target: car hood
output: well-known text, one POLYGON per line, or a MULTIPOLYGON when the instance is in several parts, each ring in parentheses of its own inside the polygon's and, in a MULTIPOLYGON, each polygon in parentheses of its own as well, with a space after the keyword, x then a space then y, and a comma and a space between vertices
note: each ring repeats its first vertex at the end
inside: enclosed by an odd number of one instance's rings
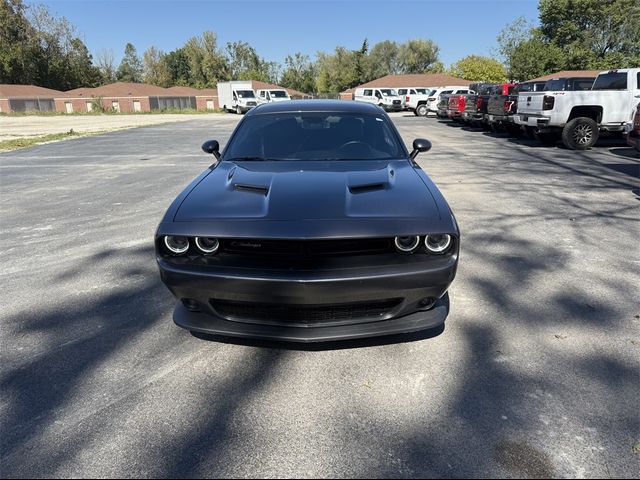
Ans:
POLYGON ((198 183, 183 200, 174 217, 173 222, 189 222, 237 220, 299 221, 320 220, 352 220, 365 218, 390 219, 416 219, 437 221, 440 217, 438 206, 425 182, 407 160, 392 161, 332 161, 312 162, 308 161, 230 162, 223 161, 198 183))

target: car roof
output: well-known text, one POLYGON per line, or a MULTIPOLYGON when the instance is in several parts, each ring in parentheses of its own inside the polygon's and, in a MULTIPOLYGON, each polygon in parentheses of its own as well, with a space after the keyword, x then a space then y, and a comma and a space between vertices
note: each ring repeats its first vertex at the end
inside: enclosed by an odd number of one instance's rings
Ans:
POLYGON ((261 105, 250 110, 246 115, 255 115, 273 113, 296 112, 341 112, 377 114, 383 113, 379 107, 369 103, 344 100, 330 100, 308 99, 306 100, 294 100, 283 102, 270 103, 261 105))

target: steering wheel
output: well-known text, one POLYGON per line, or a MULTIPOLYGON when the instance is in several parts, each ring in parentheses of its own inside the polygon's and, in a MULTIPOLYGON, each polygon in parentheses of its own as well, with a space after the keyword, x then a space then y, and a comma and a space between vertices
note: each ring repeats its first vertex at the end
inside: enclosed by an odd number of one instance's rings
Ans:
POLYGON ((365 147, 369 150, 371 149, 370 145, 368 143, 356 140, 355 140, 344 143, 339 148, 338 146, 338 150, 341 150, 345 148, 349 147, 353 145, 361 145, 365 147))

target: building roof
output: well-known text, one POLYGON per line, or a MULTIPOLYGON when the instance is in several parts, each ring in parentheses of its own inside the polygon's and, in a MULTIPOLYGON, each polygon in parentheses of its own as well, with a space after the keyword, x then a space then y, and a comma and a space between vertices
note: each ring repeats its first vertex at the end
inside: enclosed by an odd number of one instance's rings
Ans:
POLYGON ((183 86, 174 86, 166 89, 165 90, 176 95, 180 95, 195 96, 199 95, 202 91, 193 87, 183 86))
POLYGON ((0 84, 0 98, 8 98, 15 97, 24 98, 33 97, 35 98, 40 97, 40 98, 44 97, 51 98, 60 96, 63 93, 60 91, 46 88, 32 85, 22 85, 0 84))
POLYGON ((466 80, 448 75, 444 74, 406 74, 404 75, 388 75, 371 81, 345 91, 344 93, 352 93, 356 88, 369 87, 385 87, 392 88, 415 87, 434 87, 450 85, 466 86, 471 84, 473 81, 466 80))
POLYGON ((302 97, 308 95, 304 93, 294 89, 283 87, 278 85, 256 80, 252 80, 252 86, 254 90, 263 89, 283 89, 288 92, 290 96, 298 96, 302 97))
POLYGON ((85 97, 97 96, 108 97, 136 97, 159 96, 164 96, 177 95, 168 89, 150 84, 125 82, 118 82, 94 88, 81 88, 68 91, 61 95, 68 97, 72 96, 85 97))
POLYGON ((528 81, 544 81, 552 79, 571 77, 596 77, 600 72, 600 70, 570 70, 568 71, 562 71, 550 74, 533 79, 528 81))

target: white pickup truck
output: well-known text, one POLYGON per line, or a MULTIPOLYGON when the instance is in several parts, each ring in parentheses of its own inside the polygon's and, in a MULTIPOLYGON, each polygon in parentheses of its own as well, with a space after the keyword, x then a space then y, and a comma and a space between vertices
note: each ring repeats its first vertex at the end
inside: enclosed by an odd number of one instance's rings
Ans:
POLYGON ((390 88, 378 88, 373 87, 369 88, 357 88, 354 95, 354 100, 378 105, 386 111, 400 111, 402 108, 402 100, 400 96, 398 96, 395 90, 390 88))
POLYGON ((464 94, 475 93, 468 88, 470 87, 460 86, 450 86, 448 87, 441 87, 429 89, 426 92, 413 94, 406 96, 406 108, 412 111, 417 116, 427 116, 429 112, 437 112, 437 99, 440 94, 464 94))
POLYGON ((640 97, 640 68, 605 71, 599 74, 590 90, 576 91, 553 91, 527 92, 519 95, 517 112, 514 116, 514 122, 523 126, 537 134, 538 138, 545 142, 555 142, 560 136, 566 148, 580 150, 587 149, 594 145, 598 139, 600 131, 623 131, 625 125, 631 121, 630 114, 633 105, 640 97))

